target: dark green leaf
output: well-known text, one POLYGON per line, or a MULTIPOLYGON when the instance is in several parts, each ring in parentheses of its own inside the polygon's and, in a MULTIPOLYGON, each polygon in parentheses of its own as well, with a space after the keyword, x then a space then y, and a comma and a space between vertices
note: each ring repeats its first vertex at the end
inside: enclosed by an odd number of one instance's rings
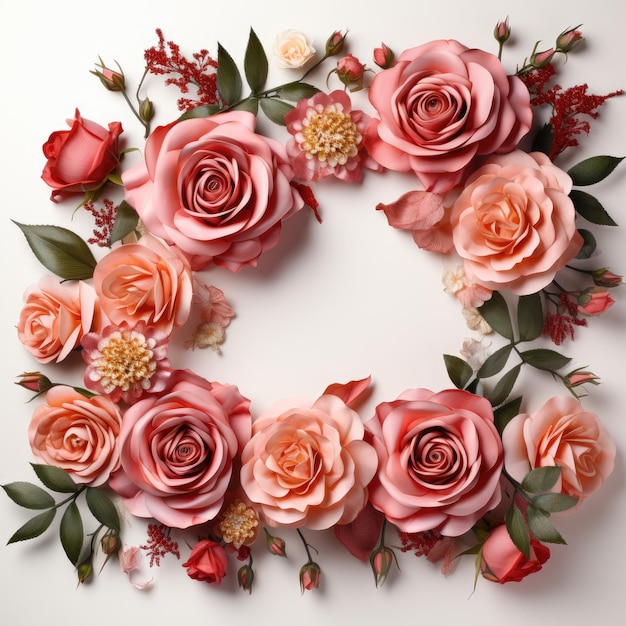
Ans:
POLYGON ((513 341, 513 331, 507 304, 500 292, 494 291, 490 300, 487 301, 478 309, 480 313, 495 332, 508 339, 513 341))
POLYGON ((85 280, 91 278, 96 265, 96 261, 86 242, 73 232, 61 227, 50 225, 26 225, 14 222, 21 230, 25 236, 30 247, 37 259, 50 271, 66 280, 85 280))
POLYGON ((114 530, 120 531, 120 520, 117 510, 109 497, 101 491, 95 488, 88 488, 86 494, 86 501, 90 511, 99 522, 105 526, 114 530))
POLYGON ((278 96, 283 99, 292 102, 298 102, 304 98, 310 98, 320 91, 316 86, 296 81, 294 82, 283 85, 278 92, 278 96))
POLYGON ((558 493, 548 493, 535 496, 533 499, 533 504, 539 509, 547 513, 552 513, 564 511, 574 507, 578 503, 579 499, 576 497, 558 493))
POLYGON ((18 505, 28 509, 47 509, 55 506, 55 502, 54 498, 50 494, 40 487, 28 482, 14 482, 2 486, 9 497, 18 505))
POLYGON ((248 84, 253 94, 257 94, 263 87, 267 78, 268 70, 268 63, 266 54, 262 45, 253 29, 251 29, 247 46, 244 58, 244 70, 248 84))
POLYGON ((248 111, 252 113, 256 116, 258 113, 258 99, 254 97, 248 97, 237 104, 233 109, 238 110, 243 110, 248 111))
POLYGON ((218 64, 216 76, 216 83, 219 94, 226 104, 232 104, 236 102, 241 98, 242 82, 240 73, 235 63, 230 55, 222 45, 218 43, 218 64))
POLYGON ((530 493, 541 493, 550 490, 557 482, 560 476, 561 471, 560 467, 550 466, 534 468, 526 475, 521 484, 522 489, 530 493))
POLYGON ((183 113, 178 119, 178 121, 183 121, 187 119, 200 118, 205 118, 217 113, 221 110, 219 105, 201 105, 183 113))
POLYGON ((618 225, 610 216, 598 200, 593 196, 581 190, 572 190, 569 195, 578 214, 589 222, 600 225, 613 226, 618 225))
POLYGON ((285 115, 295 107, 286 102, 273 98, 262 98, 260 101, 261 108, 267 117, 273 122, 279 125, 285 125, 284 118, 285 115))
POLYGON ((61 543, 68 558, 73 565, 77 565, 79 561, 84 537, 82 519, 76 502, 72 502, 67 507, 62 517, 60 525, 60 535, 61 543))
POLYGON ((525 524, 522 512, 516 505, 512 505, 508 510, 505 516, 505 524, 510 537, 514 544, 523 555, 528 559, 530 558, 530 539, 528 531, 525 524))
POLYGON ((465 361, 457 356, 444 354, 443 356, 448 375, 452 383, 459 389, 464 389, 471 378, 473 373, 471 366, 465 361))
POLYGON ((56 508, 52 508, 32 518, 17 530, 11 537, 7 543, 9 544, 21 541, 32 539, 42 534, 48 529, 56 514, 56 508))
POLYGON ((552 149, 554 138, 554 134, 553 127, 549 124, 545 124, 537 133, 532 144, 531 151, 538 151, 548 155, 552 149))
POLYGON ((528 364, 537 369, 554 372, 566 366, 571 360, 571 359, 553 350, 547 349, 532 349, 520 353, 520 356, 526 364, 528 364))
POLYGON ((501 435, 505 428, 510 421, 519 414, 522 400, 521 396, 501 406, 494 410, 494 419, 496 428, 501 435))
POLYGON ((67 472, 60 468, 52 466, 40 464, 31 464, 35 472, 40 480, 45 486, 54 491, 64 493, 74 493, 79 490, 76 484, 67 472))
POLYGON ((136 229, 139 220, 139 216, 133 207, 125 201, 122 201, 119 206, 109 240, 109 245, 121 240, 136 229))
POLYGON ((500 379, 491 392, 487 396, 492 406, 496 407, 506 401, 512 390, 519 375, 521 368, 521 363, 511 369, 500 379))
POLYGON ((590 258, 597 248, 597 243, 595 238, 593 234, 589 231, 585 229, 578 229, 579 234, 583 237, 583 244, 580 250, 576 256, 577 259, 586 259, 590 258))
POLYGON ((594 184, 606 178, 617 166, 624 158, 615 157, 603 155, 591 157, 584 160, 575 165, 567 171, 575 186, 585 186, 594 184))
POLYGON ((512 344, 507 344, 499 349, 487 358, 478 371, 477 376, 481 378, 488 378, 500 372, 505 366, 508 360, 513 347, 512 344))
POLYGON ((529 504, 526 511, 526 517, 529 530, 536 539, 545 542, 561 544, 565 544, 566 542, 551 522, 546 514, 531 504, 529 504))
POLYGON ((544 320, 541 295, 537 293, 531 295, 521 296, 518 301, 517 315, 518 320, 519 341, 531 341, 537 338, 541 335, 544 324, 544 320))

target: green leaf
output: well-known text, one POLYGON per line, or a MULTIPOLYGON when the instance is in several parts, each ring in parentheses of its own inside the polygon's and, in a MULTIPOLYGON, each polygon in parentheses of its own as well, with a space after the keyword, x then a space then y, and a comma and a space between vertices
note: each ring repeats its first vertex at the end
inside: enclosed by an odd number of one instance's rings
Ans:
POLYGON ((591 257, 597 248, 597 243, 595 238, 593 234, 589 231, 585 229, 578 229, 579 234, 583 237, 583 244, 580 250, 576 256, 576 259, 587 259, 591 257))
POLYGON ((528 531, 525 524, 522 512, 516 505, 512 505, 508 510, 505 516, 505 524, 510 537, 514 544, 528 560, 530 557, 530 539, 528 531))
POLYGON ((121 240, 136 229, 139 221, 139 217, 136 211, 129 203, 124 200, 120 204, 117 211, 115 220, 108 243, 111 245, 116 242, 121 240))
POLYGON ((532 144, 531 151, 537 151, 542 152, 547 155, 549 154, 552 148, 554 139, 554 133, 552 125, 546 123, 537 133, 532 144))
POLYGON ((564 511, 574 507, 578 503, 579 499, 576 497, 558 493, 547 493, 545 494, 540 494, 533 498, 533 505, 539 509, 547 513, 552 513, 564 511))
POLYGON ((56 508, 52 508, 32 518, 16 531, 7 542, 9 544, 21 541, 32 539, 41 535, 48 529, 56 514, 56 508))
POLYGON ((31 464, 35 472, 40 480, 45 486, 54 491, 64 493, 77 493, 78 487, 69 474, 64 470, 58 467, 41 464, 31 464))
POLYGON ((521 396, 501 406, 494 410, 494 422, 499 433, 502 434, 505 428, 510 421, 519 414, 522 400, 521 396))
POLYGON ((105 526, 114 530, 120 531, 120 521, 118 512, 115 506, 109 497, 99 489, 93 488, 87 488, 86 497, 86 501, 90 511, 97 520, 105 526))
POLYGON ((490 300, 487 301, 478 309, 480 313, 495 332, 508 339, 513 341, 513 331, 508 309, 506 302, 502 295, 498 292, 494 291, 490 300))
POLYGON ((254 30, 250 28, 250 33, 244 58, 244 70, 248 84, 253 94, 257 94, 263 87, 267 78, 268 70, 268 61, 263 47, 254 30))
POLYGON ((260 101, 261 108, 267 117, 273 122, 279 125, 285 125, 284 116, 294 108, 293 106, 286 102, 284 102, 275 98, 262 98, 260 101))
POLYGON ((547 466, 533 469, 526 475, 521 484, 522 489, 530 493, 541 493, 550 490, 557 482, 560 476, 561 468, 554 466, 547 466))
POLYGON ((531 341, 539 337, 543 331, 544 321, 542 302, 540 294, 536 293, 531 295, 521 296, 518 301, 517 313, 519 337, 519 341, 531 341))
POLYGON ((488 357, 478 371, 476 375, 480 378, 487 378, 493 376, 501 371, 505 366, 511 353, 513 346, 512 344, 507 344, 499 349, 488 357))
POLYGON ((249 97, 239 102, 236 106, 233 107, 234 110, 243 110, 248 111, 252 113, 256 116, 258 113, 258 98, 254 97, 249 97))
POLYGON ((604 155, 591 157, 584 160, 575 165, 571 168, 567 172, 572 179, 574 186, 585 186, 594 184, 606 178, 617 166, 624 158, 615 157, 604 155))
POLYGON ((526 517, 529 529, 533 536, 540 541, 561 544, 565 544, 565 541, 544 512, 535 507, 531 504, 529 504, 526 511, 526 517))
POLYGON ((593 196, 581 190, 572 190, 569 195, 578 214, 589 222, 600 225, 613 226, 618 225, 610 216, 598 200, 593 196))
POLYGON ((55 506, 55 500, 50 494, 40 487, 28 482, 14 482, 2 486, 9 497, 18 505, 28 509, 48 509, 55 506))
POLYGON ((60 535, 61 543, 68 558, 73 565, 77 565, 79 561, 84 537, 82 519, 76 502, 72 502, 66 509, 61 520, 60 527, 60 535))
POLYGON ((183 121, 187 119, 202 118, 208 117, 219 112, 221 109, 219 105, 202 105, 187 111, 180 116, 179 115, 178 121, 183 121))
POLYGON ((513 368, 502 377, 495 386, 491 393, 488 394, 487 397, 492 405, 495 407, 503 403, 507 399, 511 392, 519 375, 521 368, 521 364, 519 364, 513 368))
POLYGON ((226 104, 230 105, 236 102, 241 98, 242 82, 240 73, 235 63, 230 55, 222 45, 218 43, 218 65, 216 75, 216 83, 219 94, 226 104))
POLYGON ((566 366, 572 359, 553 350, 547 349, 532 349, 520 353, 520 356, 525 363, 537 369, 554 372, 566 366))
POLYGON ((459 389, 464 389, 473 375, 473 369, 467 362, 457 356, 444 354, 443 357, 448 375, 452 383, 459 389))
POLYGON ((14 221, 24 234, 31 249, 38 260, 50 271, 66 280, 85 280, 91 278, 96 265, 96 261, 86 242, 73 232, 67 229, 52 225, 25 225, 14 221))
POLYGON ((310 98, 320 91, 318 88, 309 84, 296 81, 283 85, 278 92, 278 96, 283 99, 292 102, 298 102, 304 98, 310 98))

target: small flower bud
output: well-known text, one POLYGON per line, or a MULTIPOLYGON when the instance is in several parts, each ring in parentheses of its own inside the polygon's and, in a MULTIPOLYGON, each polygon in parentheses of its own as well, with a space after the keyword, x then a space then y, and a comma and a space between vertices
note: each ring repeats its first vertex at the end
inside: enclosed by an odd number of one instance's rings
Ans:
POLYGON ((37 393, 45 392, 53 386, 50 380, 46 376, 39 372, 26 372, 18 376, 20 380, 14 383, 30 391, 37 393))
POLYGON ((245 591, 251 593, 254 576, 254 572, 252 568, 248 563, 238 570, 238 582, 240 587, 245 591))
POLYGON ((335 31, 328 39, 325 46, 326 56, 334 56, 340 53, 343 48, 344 43, 347 33, 343 34, 339 31, 335 31))
POLYGON ((385 44, 381 42, 381 47, 375 48, 373 55, 374 61, 379 67, 383 69, 387 69, 393 66, 395 61, 395 55, 393 51, 385 44))
POLYGON ((100 58, 99 69, 89 71, 91 73, 99 78, 104 87, 110 91, 115 91, 120 92, 125 90, 125 78, 121 69, 118 64, 119 72, 106 67, 100 58))
POLYGON ((557 50, 563 53, 567 53, 571 51, 581 43, 584 38, 581 32, 577 30, 578 27, 566 30, 559 35, 556 41, 557 50))
POLYGON ((497 23, 494 29, 494 37, 501 45, 508 40, 511 34, 511 30, 507 17, 504 22, 501 21, 497 23))
POLYGON ((151 121, 154 116, 154 107, 152 101, 148 98, 140 100, 139 107, 139 114, 142 121, 147 122, 151 121))
POLYGON ((578 312, 590 316, 594 316, 602 314, 615 303, 606 288, 596 286, 592 288, 587 289, 582 292, 575 294, 578 306, 578 312))
POLYGON ((358 59, 351 54, 347 54, 337 62, 337 67, 335 71, 340 81, 346 86, 355 85, 350 91, 357 91, 363 88, 363 80, 365 69, 365 65, 361 63, 358 59))
POLYGON ((78 565, 77 570, 78 581, 80 585, 81 584, 87 581, 93 574, 93 565, 90 556, 89 559, 85 561, 78 565))
POLYGON ((551 62, 555 52, 554 47, 549 49, 541 52, 533 52, 530 59, 530 63, 533 67, 538 69, 542 68, 546 66, 551 62))
POLYGON ((267 547, 270 552, 275 555, 283 557, 286 557, 286 545, 284 540, 278 537, 270 535, 266 528, 264 529, 266 535, 267 547))
POLYGON ((303 594, 305 590, 309 591, 318 588, 321 575, 321 569, 319 565, 313 561, 309 561, 302 566, 299 573, 301 591, 303 594))
POLYGON ((383 585, 388 575, 395 558, 395 556, 392 550, 383 545, 373 551, 370 556, 370 563, 375 579, 376 587, 379 587, 383 585))
POLYGON ((593 373, 582 368, 579 368, 565 375, 564 380, 565 384, 568 389, 572 389, 581 385, 587 384, 600 385, 599 379, 600 378, 593 373))
POLYGON ((117 531, 111 529, 101 538, 101 548, 102 552, 106 555, 111 555, 117 553, 120 547, 119 535, 117 531))
POLYGON ((620 285, 623 281, 623 277, 615 274, 609 271, 608 268, 601 268, 592 272, 591 273, 592 277, 595 285, 609 288, 614 287, 620 285))

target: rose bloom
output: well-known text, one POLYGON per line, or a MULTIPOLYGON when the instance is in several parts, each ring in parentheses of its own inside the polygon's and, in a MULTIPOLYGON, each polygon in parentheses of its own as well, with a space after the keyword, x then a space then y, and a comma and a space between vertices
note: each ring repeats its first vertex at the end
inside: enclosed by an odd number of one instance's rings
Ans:
POLYGON ((110 399, 98 395, 88 398, 68 386, 55 386, 46 392, 46 403, 35 408, 28 431, 29 440, 34 456, 42 463, 62 468, 69 473, 75 482, 97 486, 105 484, 110 474, 119 467, 118 437, 120 432, 122 419, 119 409, 110 399))
POLYGON ((516 150, 508 154, 492 157, 469 178, 464 189, 452 207, 451 219, 454 245, 458 254, 464 259, 465 272, 471 280, 493 290, 506 288, 519 295, 535 293, 549 284, 559 269, 576 256, 584 241, 576 229, 576 212, 569 195, 572 184, 570 177, 552 163, 546 155, 536 152, 531 154, 516 150))
POLYGON ((168 527, 185 528, 211 520, 220 512, 233 472, 233 467, 239 453, 250 437, 251 423, 248 400, 241 395, 236 387, 208 381, 188 370, 175 370, 171 375, 168 386, 161 394, 147 396, 134 404, 125 412, 120 440, 121 469, 110 478, 110 486, 122 496, 125 504, 134 516, 152 517, 168 527))
POLYGON ((62 282, 50 275, 43 275, 37 284, 28 288, 24 295, 24 305, 20 313, 17 330, 19 340, 38 362, 45 363, 53 361, 59 362, 65 359, 73 349, 79 346, 82 337, 91 330, 100 326, 101 320, 100 307, 96 293, 92 287, 83 281, 68 281, 62 282))
POLYGON ((509 422, 503 433, 506 469, 515 480, 521 482, 527 473, 534 468, 556 466, 561 468, 560 479, 552 490, 579 498, 579 502, 598 489, 613 470, 616 448, 614 443, 596 415, 585 411, 579 401, 569 396, 552 397, 537 411, 531 414, 520 414, 509 422))
POLYGON ((94 285, 104 312, 113 323, 119 325, 125 322, 143 322, 168 334, 176 327, 183 325, 189 316, 193 293, 193 279, 189 261, 174 247, 170 246, 148 234, 141 237, 137 244, 125 244, 113 249, 97 263, 93 277, 94 285))
POLYGON ((287 29, 277 35, 272 45, 273 58, 279 67, 288 68, 298 68, 303 66, 308 60, 312 58, 316 51, 312 46, 309 37, 301 31, 294 29, 287 29))
POLYGON ((369 98, 381 119, 372 123, 366 141, 368 152, 383 166, 396 171, 413 171, 427 191, 446 192, 462 179, 464 171, 476 156, 511 151, 531 127, 532 117, 528 90, 518 77, 506 75, 498 57, 481 50, 468 48, 455 40, 438 40, 404 51, 394 66, 377 74, 369 88, 369 98))
POLYGON ((193 270, 199 270, 211 263, 236 271, 247 265, 256 265, 260 254, 278 244, 282 221, 303 207, 304 202, 292 184, 293 172, 284 148, 278 142, 254 133, 255 115, 245 111, 232 111, 203 118, 189 119, 156 128, 146 142, 145 161, 127 170, 122 176, 125 187, 125 199, 136 209, 148 231, 176 246, 190 259, 193 270))
POLYGON ((77 109, 74 120, 67 120, 70 130, 57 131, 52 133, 42 148, 47 161, 42 174, 43 181, 53 189, 51 197, 53 201, 64 193, 82 193, 99 187, 103 184, 110 172, 116 168, 119 162, 118 139, 123 131, 121 123, 113 122, 108 125, 108 130, 96 123, 81 117, 77 109))
POLYGON ((227 557, 225 549, 219 544, 211 540, 201 540, 193 548, 186 562, 181 565, 187 569, 187 573, 190 578, 211 584, 215 584, 220 585, 223 577, 226 575, 227 565, 227 557))
POLYGON ((378 472, 370 486, 370 500, 374 507, 383 512, 388 520, 402 531, 411 533, 434 530, 444 535, 457 536, 469 530, 478 519, 499 504, 501 497, 499 482, 503 461, 502 443, 495 427, 492 407, 486 399, 462 390, 448 390, 437 393, 424 389, 406 390, 396 401, 379 404, 374 415, 365 425, 378 455, 378 472))
POLYGON ((531 536, 530 558, 528 559, 520 552, 511 539, 505 525, 500 525, 491 531, 482 548, 481 572, 483 577, 491 581, 503 584, 507 582, 519 582, 529 574, 539 571, 550 556, 550 549, 531 536))
POLYGON ((242 453, 241 485, 250 501, 259 505, 268 524, 272 526, 305 527, 318 530, 353 521, 367 503, 367 486, 376 471, 376 455, 374 449, 363 441, 364 429, 358 414, 336 395, 326 393, 313 403, 296 400, 283 400, 264 411, 253 424, 253 435, 242 453))

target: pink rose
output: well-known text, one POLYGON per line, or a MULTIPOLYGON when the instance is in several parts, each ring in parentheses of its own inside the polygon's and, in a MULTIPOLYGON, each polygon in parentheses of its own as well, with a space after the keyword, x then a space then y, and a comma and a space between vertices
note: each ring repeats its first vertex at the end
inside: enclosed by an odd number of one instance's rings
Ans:
POLYGON ((172 373, 167 389, 157 396, 149 396, 133 404, 125 413, 120 439, 121 469, 111 477, 110 486, 122 496, 125 504, 132 514, 141 517, 152 517, 169 527, 184 528, 211 520, 219 513, 233 474, 233 466, 240 451, 250 437, 251 421, 249 410, 249 401, 240 394, 236 387, 208 381, 187 370, 177 370, 172 373))
POLYGON ((193 548, 186 562, 181 565, 187 569, 187 573, 190 578, 211 584, 215 584, 220 585, 223 577, 226 575, 227 565, 227 557, 225 549, 219 544, 211 540, 201 540, 193 548))
POLYGON ((461 390, 448 390, 437 393, 424 389, 406 390, 397 400, 377 405, 375 416, 364 424, 378 455, 378 472, 370 486, 370 502, 402 531, 411 533, 433 530, 448 536, 458 536, 469 530, 475 522, 499 503, 501 498, 499 483, 503 462, 502 443, 495 427, 492 407, 486 399, 461 390))
POLYGON ((509 422, 503 433, 506 469, 513 478, 520 482, 530 470, 540 467, 561 466, 561 476, 553 490, 576 497, 581 501, 598 489, 613 470, 616 448, 614 443, 596 415, 585 411, 577 400, 568 396, 550 398, 538 411, 531 414, 520 414, 509 422))
POLYGON ((154 327, 167 334, 185 323, 190 311, 193 293, 193 281, 191 269, 188 260, 175 248, 167 245, 149 234, 143 236, 137 244, 126 244, 114 249, 99 261, 95 268, 93 277, 95 290, 98 294, 103 311, 114 324, 145 322, 149 326, 154 327))
POLYGON ((43 181, 53 189, 51 197, 53 201, 64 193, 83 193, 100 187, 105 181, 110 172, 116 168, 119 162, 118 140, 123 130, 120 122, 109 123, 108 130, 96 123, 81 117, 77 109, 74 120, 67 120, 70 130, 53 132, 42 148, 47 161, 42 174, 43 181))
POLYGON ((100 307, 94 288, 82 281, 70 281, 60 282, 52 275, 43 275, 37 285, 27 289, 24 295, 25 304, 21 311, 17 327, 18 337, 20 341, 36 360, 43 363, 64 360, 74 348, 78 347, 83 336, 90 331, 99 327, 101 322, 100 307))
POLYGON ((404 51, 394 66, 377 74, 369 88, 369 98, 380 117, 380 121, 371 125, 366 141, 368 152, 383 166, 396 171, 413 171, 427 190, 443 193, 461 181, 465 170, 477 156, 511 151, 530 128, 532 117, 528 90, 518 77, 506 75, 500 62, 496 56, 477 49, 469 49, 455 40, 438 40, 404 51))
POLYGON ((233 111, 204 118, 189 119, 159 127, 149 136, 146 144, 145 161, 127 170, 122 177, 125 187, 125 198, 137 211, 149 231, 176 246, 189 258, 195 271, 212 263, 236 271, 247 265, 256 265, 259 255, 278 244, 282 221, 303 207, 303 200, 291 184, 293 173, 283 146, 254 132, 255 116, 246 111, 233 111))
POLYGON ((46 403, 37 407, 33 413, 28 432, 30 444, 34 455, 40 462, 62 468, 69 473, 75 482, 99 486, 106 482, 111 472, 117 469, 119 465, 118 437, 120 432, 122 417, 116 405, 107 398, 98 395, 88 398, 68 386, 55 386, 46 392, 46 403))
POLYGON ((536 152, 528 154, 518 149, 508 154, 492 157, 469 178, 464 189, 453 205, 451 217, 454 245, 458 254, 464 259, 465 272, 471 280, 493 290, 506 288, 519 295, 535 293, 550 283, 558 271, 577 254, 582 245, 582 238, 576 228, 574 205, 568 195, 572 184, 569 176, 553 164, 545 154, 536 152))

